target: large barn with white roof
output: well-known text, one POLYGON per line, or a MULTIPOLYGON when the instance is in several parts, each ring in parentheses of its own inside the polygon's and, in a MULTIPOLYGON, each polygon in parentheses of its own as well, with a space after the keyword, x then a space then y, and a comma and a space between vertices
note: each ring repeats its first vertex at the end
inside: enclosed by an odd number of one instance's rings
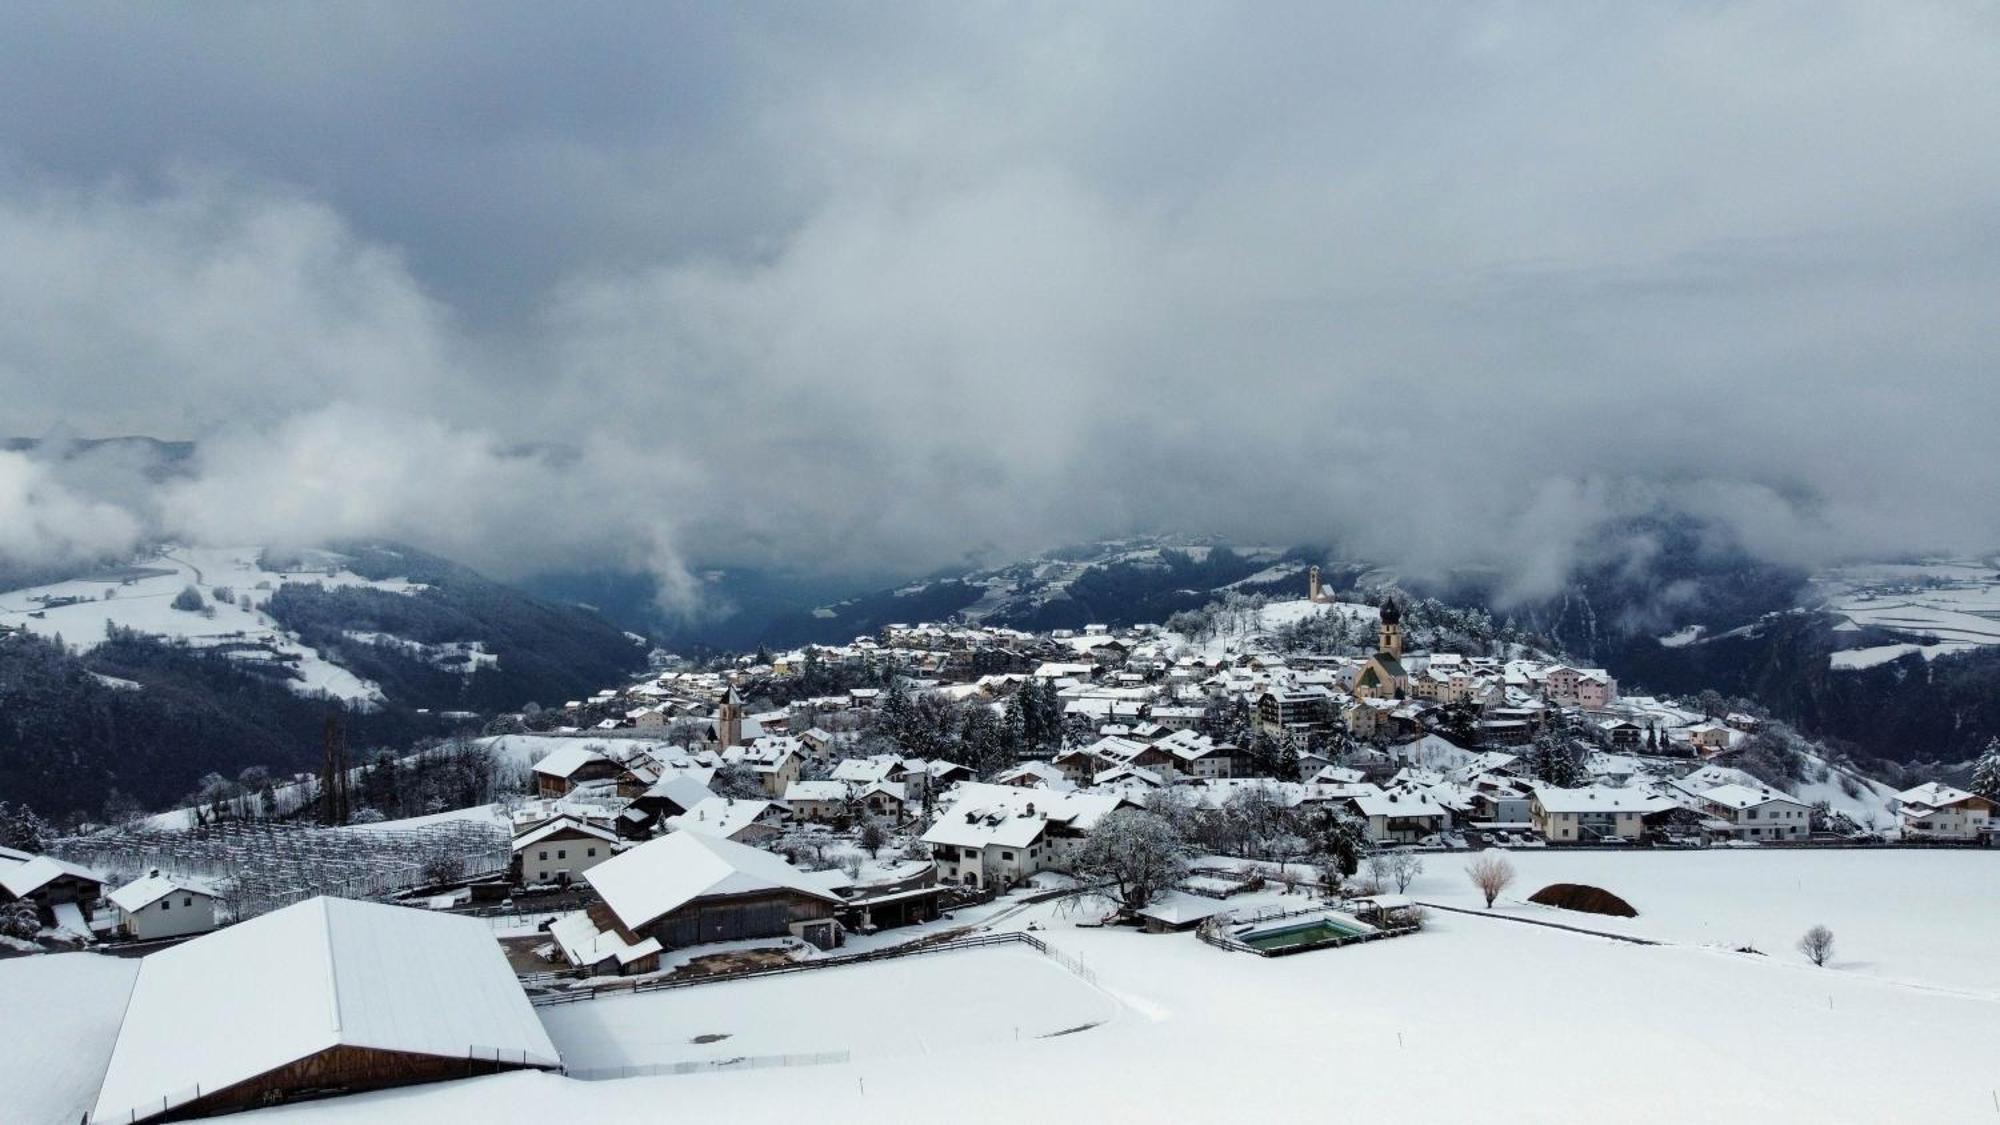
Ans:
POLYGON ((376 1089, 512 1069, 560 1067, 560 1059, 487 926, 476 920, 322 896, 145 957, 139 970, 91 1116, 92 1123, 170 1120, 250 1108, 302 1097, 376 1089))

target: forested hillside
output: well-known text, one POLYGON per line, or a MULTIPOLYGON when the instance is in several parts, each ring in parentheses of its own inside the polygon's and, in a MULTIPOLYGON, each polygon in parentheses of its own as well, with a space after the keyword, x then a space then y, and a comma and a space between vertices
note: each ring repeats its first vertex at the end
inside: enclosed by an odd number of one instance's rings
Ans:
MULTIPOLYGON (((164 639, 113 625, 104 638, 49 638, 18 632, 0 637, 0 799, 23 801, 50 816, 101 815, 107 803, 153 808, 183 797, 209 772, 231 777, 256 765, 281 773, 318 767, 327 717, 340 717, 354 762, 375 748, 406 750, 413 741, 478 719, 447 717, 446 712, 493 713, 536 703, 554 706, 621 682, 644 668, 648 647, 584 608, 538 600, 451 562, 390 544, 343 544, 338 550, 347 578, 404 579, 421 587, 408 592, 366 586, 287 581, 272 589, 261 610, 306 647, 276 648, 221 638, 164 639), (325 697, 302 672, 298 652, 308 652, 378 686, 380 704, 325 697)), ((267 559, 272 568, 296 569, 299 560, 267 559)))
POLYGON ((419 737, 445 732, 444 721, 401 707, 368 712, 298 695, 276 681, 222 655, 130 634, 119 634, 81 658, 50 641, 18 634, 0 637, 0 798, 27 803, 49 816, 101 816, 108 806, 154 808, 185 796, 209 772, 232 776, 255 765, 281 772, 316 768, 322 751, 326 718, 339 715, 349 747, 405 746, 419 737))
POLYGON ((647 648, 590 610, 536 599, 454 563, 405 548, 371 544, 342 544, 347 567, 371 579, 404 578, 429 587, 412 595, 370 588, 287 584, 272 596, 265 611, 325 656, 379 685, 389 700, 399 705, 475 711, 512 710, 531 702, 553 706, 621 681, 644 667, 647 648), (455 658, 450 654, 421 653, 411 646, 440 647, 476 643, 492 660, 455 658))

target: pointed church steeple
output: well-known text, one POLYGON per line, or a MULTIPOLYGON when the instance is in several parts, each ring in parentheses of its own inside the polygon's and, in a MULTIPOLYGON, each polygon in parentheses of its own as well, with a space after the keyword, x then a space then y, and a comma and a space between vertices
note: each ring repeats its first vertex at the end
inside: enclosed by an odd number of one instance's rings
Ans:
POLYGON ((715 720, 715 730, 718 744, 723 747, 738 745, 742 740, 743 706, 734 686, 730 685, 726 690, 718 707, 715 720))
POLYGON ((1380 607, 1379 651, 1400 659, 1403 649, 1403 634, 1400 622, 1400 610, 1392 596, 1385 596, 1380 607))

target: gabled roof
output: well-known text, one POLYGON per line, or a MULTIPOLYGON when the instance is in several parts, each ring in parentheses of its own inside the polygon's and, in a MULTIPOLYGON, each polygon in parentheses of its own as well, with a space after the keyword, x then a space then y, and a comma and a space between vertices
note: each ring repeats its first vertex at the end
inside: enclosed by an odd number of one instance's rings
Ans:
POLYGON ((784 888, 814 898, 836 902, 841 901, 800 870, 773 853, 700 832, 685 829, 651 841, 588 870, 584 876, 625 926, 636 930, 702 896, 743 894, 784 888))
MULTIPOLYGON (((683 809, 688 809, 710 798, 714 795, 703 782, 692 775, 692 771, 680 771, 664 777, 648 788, 644 795, 648 799, 669 801, 683 809)), ((706 774, 712 778, 713 770, 706 770, 706 774)))
POLYGON ((1380 816, 1398 818, 1421 817, 1443 817, 1448 815, 1447 809, 1426 794, 1404 790, 1351 796, 1345 800, 1364 816, 1380 816))
POLYGON ((1989 799, 1968 791, 1935 782, 1931 782, 1900 792, 1895 796, 1905 805, 1936 809, 1968 802, 1982 802, 1988 805, 1994 804, 1989 799))
POLYGON ((1103 816, 1127 802, 1115 795, 1073 793, 981 783, 962 783, 953 793, 953 802, 923 836, 924 842, 966 847, 1003 846, 1025 846, 1038 837, 1050 823, 1065 824, 1079 832, 1089 832, 1103 816))
POLYGON ((836 764, 829 776, 833 780, 844 782, 867 783, 885 779, 902 767, 902 760, 892 755, 883 755, 860 759, 845 759, 836 764))
POLYGON ((1665 810, 1675 804, 1670 800, 1639 789, 1596 786, 1569 789, 1546 786, 1535 788, 1533 800, 1547 812, 1561 814, 1602 813, 1632 813, 1647 814, 1665 810))
POLYGON ((618 839, 613 831, 567 816, 560 816, 514 838, 511 849, 518 851, 565 832, 586 836, 613 843, 618 839))
POLYGON ((154 1115, 163 1101, 196 1087, 211 1094, 338 1046, 452 1058, 493 1057, 496 1051, 531 1066, 556 1067, 561 1061, 486 924, 478 920, 387 905, 320 897, 260 916, 149 956, 141 966, 92 1116, 102 1122, 154 1115))
POLYGON ((717 837, 730 838, 757 823, 778 806, 767 800, 712 797, 697 804, 686 811, 665 821, 668 827, 675 830, 690 829, 717 837))
POLYGON ((816 801, 846 801, 849 795, 848 782, 829 780, 794 781, 789 784, 783 796, 786 803, 816 801))
POLYGON ((579 745, 557 748, 532 766, 533 773, 554 777, 567 778, 583 766, 593 762, 610 760, 603 755, 579 745))
POLYGON ((16 898, 24 898, 59 878, 71 877, 102 884, 102 877, 87 869, 46 856, 36 856, 23 863, 0 866, 0 887, 16 898))
POLYGON ((197 880, 180 878, 154 872, 112 891, 108 896, 111 902, 127 913, 135 914, 170 894, 182 893, 211 898, 217 896, 214 889, 197 880))
POLYGON ((1739 784, 1726 784, 1702 791, 1698 796, 1703 800, 1739 811, 1778 801, 1801 805, 1805 804, 1796 798, 1782 792, 1766 788, 1755 788, 1739 784))

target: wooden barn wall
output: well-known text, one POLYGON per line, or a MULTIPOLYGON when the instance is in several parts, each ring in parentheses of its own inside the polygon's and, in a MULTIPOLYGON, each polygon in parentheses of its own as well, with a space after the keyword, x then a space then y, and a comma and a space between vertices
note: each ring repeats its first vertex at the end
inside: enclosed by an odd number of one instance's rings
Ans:
POLYGON ((239 1111, 290 1100, 379 1089, 522 1069, 522 1064, 470 1059, 460 1059, 339 1045, 173 1109, 155 1120, 174 1121, 239 1111))
POLYGON ((700 900, 665 916, 644 929, 670 949, 701 943, 787 935, 791 922, 832 916, 834 904, 788 892, 781 892, 700 900))

